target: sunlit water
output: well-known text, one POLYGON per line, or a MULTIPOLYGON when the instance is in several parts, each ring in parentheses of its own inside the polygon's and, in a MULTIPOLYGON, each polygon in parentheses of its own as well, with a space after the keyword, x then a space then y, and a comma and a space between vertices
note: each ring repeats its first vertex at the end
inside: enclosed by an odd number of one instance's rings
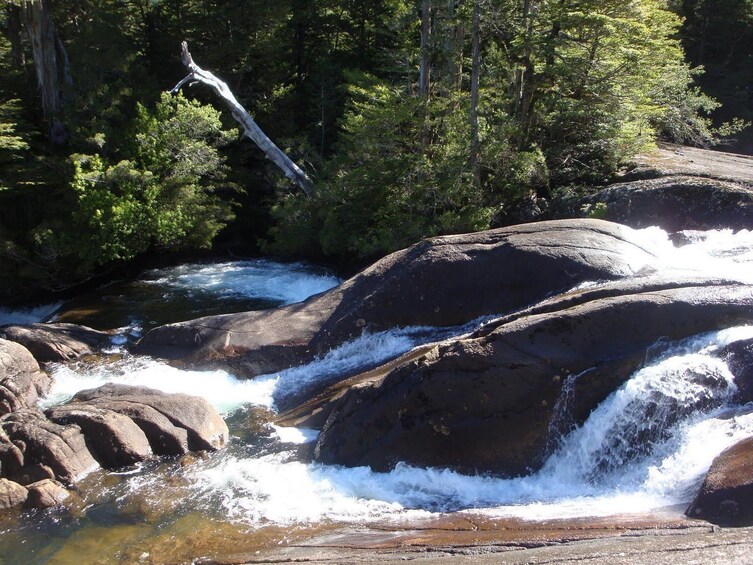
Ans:
MULTIPOLYGON (((311 463, 307 453, 318 432, 271 426, 276 403, 303 386, 391 359, 420 344, 467 332, 484 322, 480 320, 467 326, 452 329, 406 328, 362 336, 303 366, 244 382, 223 371, 183 371, 149 358, 130 355, 119 350, 117 337, 104 359, 51 367, 56 381, 43 406, 61 403, 82 389, 118 382, 204 396, 226 417, 233 438, 226 449, 185 466, 174 460, 155 461, 120 473, 95 473, 81 484, 79 512, 30 516, 4 531, 7 540, 30 539, 28 549, 40 564, 64 539, 137 523, 149 524, 150 535, 195 516, 252 532, 262 532, 269 528, 337 522, 360 524, 421 518, 441 513, 464 512, 537 520, 641 512, 689 502, 716 454, 742 438, 753 435, 752 408, 735 404, 736 384, 725 363, 714 354, 728 344, 753 337, 753 325, 701 335, 663 348, 592 413, 584 424, 552 439, 555 449, 540 471, 525 477, 509 478, 463 475, 450 470, 416 468, 401 463, 389 473, 311 463)), ((301 299, 336 283, 332 275, 268 263, 265 276, 245 267, 189 267, 156 273, 144 284, 193 292, 210 292, 216 299, 241 293, 280 304, 301 299)), ((643 230, 646 246, 660 258, 648 270, 705 273, 753 282, 753 233, 715 232, 688 234, 691 243, 677 249, 660 229, 643 230)), ((567 422, 567 386, 556 410, 557 417, 567 422)))

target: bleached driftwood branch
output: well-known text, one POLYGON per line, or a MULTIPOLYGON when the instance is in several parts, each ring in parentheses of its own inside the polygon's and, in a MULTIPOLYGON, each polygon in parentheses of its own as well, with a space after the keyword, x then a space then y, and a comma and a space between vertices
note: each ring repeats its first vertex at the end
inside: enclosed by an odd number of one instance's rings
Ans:
POLYGON ((312 184, 306 173, 287 156, 261 129, 245 109, 237 100, 225 82, 221 80, 212 73, 201 68, 194 62, 188 48, 187 42, 183 41, 181 45, 181 60, 190 73, 172 89, 171 93, 175 94, 187 83, 201 83, 210 87, 225 103, 236 121, 243 127, 244 133, 250 139, 264 152, 266 156, 280 168, 287 178, 294 182, 309 197, 312 193, 312 184))

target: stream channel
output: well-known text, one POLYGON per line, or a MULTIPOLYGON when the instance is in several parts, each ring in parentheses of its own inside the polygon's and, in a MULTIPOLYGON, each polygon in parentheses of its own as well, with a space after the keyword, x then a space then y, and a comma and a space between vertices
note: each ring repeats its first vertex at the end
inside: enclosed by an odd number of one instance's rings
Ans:
MULTIPOLYGON (((46 407, 63 402, 80 390, 114 382, 143 385, 169 392, 183 392, 205 397, 226 417, 232 439, 224 450, 206 455, 149 461, 134 468, 94 472, 79 483, 69 508, 11 514, 0 519, 0 563, 163 563, 285 545, 304 535, 334 527, 411 523, 440 515, 477 515, 535 521, 649 512, 689 503, 714 457, 736 441, 753 434, 753 408, 734 403, 736 384, 726 364, 712 353, 735 341, 753 338, 753 326, 736 327, 663 346, 647 357, 644 367, 593 412, 583 425, 554 440, 558 446, 540 471, 525 477, 466 476, 446 469, 423 469, 400 464, 389 473, 317 464, 309 459, 316 430, 274 427, 275 402, 304 383, 384 362, 418 345, 474 330, 483 320, 458 328, 405 328, 359 337, 307 365, 242 382, 224 371, 195 371, 176 368, 158 360, 128 353, 127 346, 154 325, 218 313, 268 308, 296 302, 335 286, 339 281, 331 272, 305 265, 255 260, 234 262, 191 264, 147 272, 140 279, 108 285, 95 293, 64 303, 22 312, 0 311, 0 324, 44 320, 73 322, 113 331, 112 344, 97 356, 66 364, 50 364, 45 367, 54 377, 52 392, 41 403, 46 407)), ((663 231, 653 228, 643 232, 662 261, 661 269, 705 271, 753 280, 753 232, 710 232, 689 234, 681 247, 674 246, 663 231)), ((558 406, 566 418, 568 380, 558 406)))

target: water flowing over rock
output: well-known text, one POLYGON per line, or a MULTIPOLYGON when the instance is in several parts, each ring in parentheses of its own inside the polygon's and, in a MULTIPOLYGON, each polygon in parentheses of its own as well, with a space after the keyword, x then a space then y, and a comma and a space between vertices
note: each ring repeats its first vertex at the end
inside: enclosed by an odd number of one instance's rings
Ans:
POLYGON ((334 289, 301 303, 268 311, 214 316, 156 328, 147 333, 136 348, 136 352, 201 364, 226 363, 239 375, 250 376, 277 371, 305 361, 367 331, 379 331, 402 326, 424 325, 445 327, 466 323, 483 315, 502 314, 522 308, 588 280, 611 280, 635 274, 656 259, 638 234, 629 228, 597 220, 564 220, 517 226, 477 233, 432 238, 384 258, 334 289))
POLYGON ((419 466, 450 467, 466 471, 520 476, 538 468, 547 454, 553 429, 553 417, 567 380, 573 388, 567 409, 569 421, 577 425, 644 362, 647 352, 661 340, 678 340, 704 332, 753 322, 753 286, 703 278, 675 281, 657 276, 571 292, 494 322, 470 336, 440 344, 426 354, 372 380, 356 384, 327 407, 330 413, 316 444, 315 456, 320 462, 388 469, 400 460, 419 466))
POLYGON ((39 323, 27 325, 11 325, 0 328, 0 337, 21 344, 29 350, 39 363, 73 360, 85 355, 90 355, 98 351, 111 340, 109 334, 86 327, 74 324, 43 324, 39 323))
POLYGON ((4 339, 0 339, 0 416, 27 407, 35 405, 38 399, 49 391, 51 384, 51 378, 41 371, 37 362, 29 351, 21 345, 4 339))
POLYGON ((699 493, 686 512, 689 517, 701 518, 724 525, 741 526, 753 526, 753 438, 748 438, 723 451, 714 461, 705 478, 699 493))
POLYGON ((726 361, 735 378, 738 388, 738 396, 741 403, 753 402, 753 340, 744 340, 730 345, 719 352, 719 356, 726 361))

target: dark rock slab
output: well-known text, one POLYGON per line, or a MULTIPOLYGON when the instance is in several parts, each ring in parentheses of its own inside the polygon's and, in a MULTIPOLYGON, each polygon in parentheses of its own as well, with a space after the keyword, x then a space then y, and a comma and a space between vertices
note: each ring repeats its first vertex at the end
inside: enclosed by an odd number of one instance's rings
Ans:
POLYGON ((593 195, 573 202, 570 213, 576 214, 580 211, 594 211, 597 205, 606 205, 602 218, 637 228, 657 226, 671 232, 685 230, 703 230, 729 228, 737 230, 750 228, 753 224, 753 189, 747 184, 687 175, 674 175, 657 178, 638 180, 611 185, 593 195))
POLYGON ((0 339, 0 416, 27 407, 35 405, 39 397, 43 396, 49 391, 52 381, 48 375, 42 372, 36 360, 26 348, 19 344, 8 340, 0 339))
POLYGON ((735 377, 735 380, 738 387, 739 402, 744 403, 753 402, 753 339, 736 342, 722 349, 718 355, 726 361, 730 370, 735 377))
POLYGON ((600 402, 620 385, 644 362, 647 349, 660 340, 677 340, 705 332, 753 321, 753 287, 737 284, 720 284, 701 280, 678 287, 661 289, 660 281, 653 280, 646 289, 626 293, 626 287, 640 283, 615 283, 623 292, 615 295, 606 291, 586 291, 587 301, 578 292, 503 319, 470 337, 441 344, 418 359, 396 368, 380 379, 355 386, 336 399, 316 444, 315 455, 319 461, 353 466, 366 465, 382 470, 402 461, 421 466, 435 466, 519 476, 539 467, 546 455, 554 409, 561 396, 563 384, 570 375, 577 375, 572 396, 576 401, 568 406, 570 421, 580 424, 600 402))
POLYGON ((224 446, 229 436, 227 425, 211 404, 203 398, 184 394, 170 394, 144 387, 113 384, 108 384, 98 388, 79 392, 72 398, 72 404, 85 403, 96 406, 98 402, 114 402, 146 405, 163 415, 172 425, 186 430, 189 449, 193 451, 208 450, 217 450, 224 446))
POLYGON ((201 364, 226 363, 240 376, 250 376, 277 371, 305 361, 361 334, 364 330, 377 331, 410 325, 451 326, 463 324, 484 315, 502 314, 522 308, 588 280, 611 280, 634 274, 656 259, 631 228, 596 220, 579 219, 545 222, 510 227, 478 233, 432 238, 386 257, 337 287, 303 303, 266 311, 213 316, 152 329, 136 346, 136 352, 201 364))
POLYGON ((87 446, 94 457, 103 467, 112 469, 131 465, 146 460, 153 454, 146 436, 139 426, 127 416, 114 411, 94 406, 79 405, 76 402, 48 410, 46 414, 50 421, 63 425, 73 424, 78 425, 86 439, 87 446))
POLYGON ((11 325, 0 328, 0 337, 21 344, 29 350, 38 362, 65 361, 76 359, 85 355, 93 354, 109 343, 110 335, 87 327, 74 324, 54 323, 49 324, 37 323, 28 325, 11 325))
MULTIPOLYGON (((85 439, 79 427, 75 425, 60 425, 49 421, 40 410, 32 408, 25 408, 0 418, 0 428, 23 455, 23 467, 37 464, 45 465, 53 470, 57 479, 70 485, 99 466, 88 450, 85 439)), ((23 472, 23 468, 14 471, 23 472)))
POLYGON ((737 443, 720 454, 713 462, 696 497, 685 513, 690 517, 701 518, 723 525, 736 526, 753 526, 753 438, 748 438, 737 443))

